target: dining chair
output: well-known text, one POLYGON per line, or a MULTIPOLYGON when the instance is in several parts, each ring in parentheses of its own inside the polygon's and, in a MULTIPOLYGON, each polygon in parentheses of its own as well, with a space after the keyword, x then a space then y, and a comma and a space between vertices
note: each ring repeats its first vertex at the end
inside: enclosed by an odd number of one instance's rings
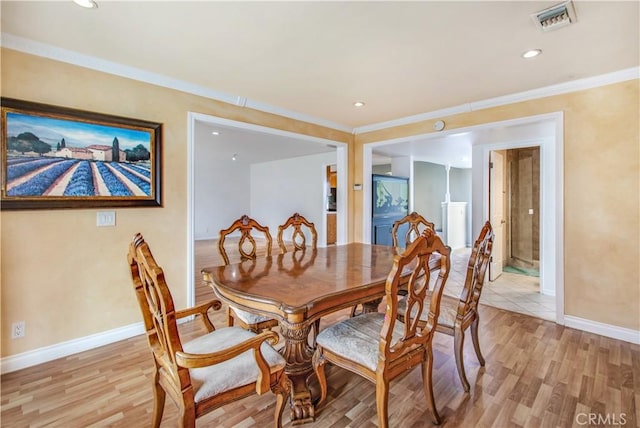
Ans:
POLYGON ((167 394, 179 408, 179 427, 194 427, 197 418, 227 403, 255 394, 261 394, 270 389, 276 396, 274 426, 281 427, 282 414, 288 398, 290 383, 284 371, 286 360, 269 345, 277 343, 278 335, 274 332, 255 333, 236 327, 215 328, 208 316, 208 310, 220 310, 221 302, 216 299, 186 310, 176 310, 162 268, 158 266, 143 236, 137 233, 129 245, 128 258, 133 285, 142 314, 148 342, 154 359, 153 386, 154 408, 152 418, 152 427, 160 427, 167 394), (207 332, 193 340, 182 342, 177 325, 177 320, 196 315, 202 319, 207 332))
POLYGON ((331 363, 364 377, 376 384, 376 403, 379 427, 388 427, 388 408, 389 382, 421 364, 424 391, 428 409, 435 424, 439 424, 441 420, 436 408, 432 383, 433 353, 432 342, 438 318, 442 291, 449 273, 451 251, 431 229, 427 229, 401 254, 396 255, 385 285, 386 309, 384 313, 367 313, 341 321, 322 330, 317 337, 317 347, 313 357, 313 365, 320 387, 319 405, 327 398, 327 382, 325 372, 325 363, 331 363), (423 324, 409 311, 404 323, 398 319, 398 291, 402 283, 406 283, 408 293, 406 297, 407 307, 418 309, 417 314, 421 313, 424 306, 429 305, 428 322, 423 324), (440 253, 439 270, 430 271, 428 264, 432 253, 440 253), (427 295, 432 274, 436 275, 433 292, 427 295))
MULTIPOLYGON (((480 349, 478 334, 479 322, 478 304, 481 296, 485 276, 490 260, 494 236, 491 224, 486 221, 473 247, 468 261, 465 282, 459 299, 445 294, 442 298, 440 312, 437 327, 437 331, 454 337, 454 352, 458 373, 463 387, 466 392, 470 392, 470 385, 466 376, 463 357, 465 331, 470 327, 472 339, 476 355, 481 366, 485 366, 485 360, 480 349)), ((399 318, 402 322, 407 306, 407 301, 402 299, 399 303, 399 318)), ((424 306, 419 321, 422 325, 428 322, 428 306, 424 306)))
MULTIPOLYGON (((402 252, 406 248, 427 229, 432 229, 435 233, 435 224, 426 220, 423 216, 414 211, 393 223, 391 231, 392 239, 392 244, 398 253, 402 252), (400 240, 399 234, 405 225, 408 226, 406 231, 404 234, 404 239, 400 240)), ((430 269, 434 270, 439 268, 439 253, 434 253, 429 261, 430 269)), ((352 317, 358 315, 358 305, 352 307, 351 314, 352 317)), ((400 290, 400 294, 405 295, 404 290, 400 290)))
MULTIPOLYGON (((271 256, 272 248, 272 238, 268 227, 262 225, 255 220, 246 215, 244 215, 236 220, 227 228, 220 231, 218 241, 218 250, 225 264, 229 265, 229 257, 226 250, 225 243, 227 237, 232 234, 238 232, 241 234, 237 245, 237 249, 240 257, 240 261, 255 259, 257 256, 258 246, 255 237, 264 239, 265 252, 266 256, 271 256)), ((240 326, 256 333, 273 328, 278 325, 278 320, 261 315, 249 312, 239 308, 228 305, 227 312, 228 326, 233 326, 236 320, 240 326)))
POLYGON ((288 229, 292 228, 291 235, 291 240, 294 250, 302 250, 307 248, 306 243, 307 236, 311 236, 311 248, 317 248, 317 232, 313 223, 309 221, 298 213, 295 213, 284 222, 283 224, 278 227, 277 241, 282 254, 287 252, 287 247, 283 235, 288 229))
MULTIPOLYGON (((307 236, 311 237, 311 244, 309 248, 314 251, 317 247, 317 232, 313 223, 309 221, 298 213, 295 213, 285 221, 286 222, 278 227, 277 241, 282 254, 287 253, 287 246, 283 236, 288 229, 292 229, 290 239, 292 243, 294 252, 304 252, 307 248, 307 236)), ((318 333, 320 324, 319 318, 313 323, 313 333, 312 347, 315 347, 315 339, 318 333)))

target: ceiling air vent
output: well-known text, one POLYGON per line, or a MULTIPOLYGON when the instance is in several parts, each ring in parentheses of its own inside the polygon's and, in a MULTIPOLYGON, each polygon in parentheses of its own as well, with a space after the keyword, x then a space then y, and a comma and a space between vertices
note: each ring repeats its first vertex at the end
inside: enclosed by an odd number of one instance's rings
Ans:
POLYGON ((541 31, 546 32, 567 26, 577 21, 575 10, 572 1, 566 1, 559 4, 533 14, 531 16, 537 26, 541 31))

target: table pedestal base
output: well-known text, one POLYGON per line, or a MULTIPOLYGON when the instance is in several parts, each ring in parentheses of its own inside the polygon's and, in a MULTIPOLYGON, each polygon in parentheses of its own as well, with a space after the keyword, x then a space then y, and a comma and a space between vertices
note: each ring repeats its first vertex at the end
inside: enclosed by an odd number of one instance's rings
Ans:
POLYGON ((310 325, 302 326, 288 326, 281 322, 281 332, 285 340, 285 345, 281 352, 287 362, 285 372, 291 381, 292 386, 291 391, 291 419, 293 426, 315 421, 315 411, 308 383, 308 379, 313 373, 312 361, 313 350, 308 344, 307 340, 310 329, 310 325))

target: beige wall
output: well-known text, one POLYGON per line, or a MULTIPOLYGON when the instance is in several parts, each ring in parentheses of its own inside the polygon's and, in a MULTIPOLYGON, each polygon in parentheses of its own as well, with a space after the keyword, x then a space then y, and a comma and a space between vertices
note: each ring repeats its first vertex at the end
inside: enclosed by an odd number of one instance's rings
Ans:
MULTIPOLYGON (((178 307, 184 307, 186 299, 187 112, 193 111, 349 143, 349 190, 354 183, 362 183, 362 144, 432 131, 433 120, 359 135, 354 145, 351 134, 265 113, 9 50, 2 49, 2 96, 148 120, 163 123, 164 203, 163 208, 117 209, 117 226, 113 228, 96 228, 96 210, 21 211, 1 213, 1 286, 2 356, 8 356, 127 325, 140 321, 125 259, 128 242, 135 232, 141 231, 150 243, 156 257, 164 267, 178 307), (9 325, 16 320, 26 320, 26 338, 10 340, 9 325)), ((444 118, 450 129, 563 110, 565 115, 565 314, 627 328, 640 330, 639 219, 639 175, 638 80, 580 92, 489 109, 444 118)), ((361 192, 349 191, 349 240, 360 240, 362 211, 361 192)))
POLYGON ((192 111, 348 143, 353 142, 351 134, 266 113, 220 102, 10 50, 2 49, 2 96, 146 120, 163 123, 163 207, 116 209, 117 227, 96 227, 96 209, 40 211, 2 211, 1 216, 1 289, 2 353, 3 357, 124 326, 141 321, 126 262, 127 245, 135 232, 143 232, 160 264, 164 268, 178 308, 186 305, 187 197, 187 113, 192 111), (10 340, 10 324, 18 320, 26 320, 26 338, 10 340))
MULTIPOLYGON (((449 130, 476 125, 560 111, 564 112, 564 252, 565 315, 640 331, 640 193, 639 80, 634 80, 602 87, 482 110, 356 135, 354 168, 357 180, 363 173, 362 158, 363 144, 432 132, 434 121, 444 119, 449 130)), ((356 240, 360 239, 362 202, 355 200, 355 222, 356 240)))

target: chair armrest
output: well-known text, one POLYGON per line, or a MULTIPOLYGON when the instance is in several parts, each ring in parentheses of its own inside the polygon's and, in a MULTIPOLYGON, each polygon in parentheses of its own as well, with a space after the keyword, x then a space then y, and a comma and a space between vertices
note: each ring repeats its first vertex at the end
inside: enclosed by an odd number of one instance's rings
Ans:
POLYGON ((176 318, 178 319, 194 315, 200 315, 205 326, 209 332, 214 331, 215 327, 208 316, 208 309, 219 310, 222 305, 220 301, 216 299, 204 303, 190 308, 176 311, 176 318))
POLYGON ((278 334, 272 331, 266 331, 224 350, 205 354, 193 354, 180 351, 176 353, 176 362, 179 366, 187 368, 196 368, 205 367, 226 361, 239 355, 249 350, 253 349, 255 358, 259 371, 256 386, 257 393, 261 394, 269 390, 270 382, 270 368, 260 350, 261 345, 266 341, 273 345, 277 344, 279 339, 278 334))

